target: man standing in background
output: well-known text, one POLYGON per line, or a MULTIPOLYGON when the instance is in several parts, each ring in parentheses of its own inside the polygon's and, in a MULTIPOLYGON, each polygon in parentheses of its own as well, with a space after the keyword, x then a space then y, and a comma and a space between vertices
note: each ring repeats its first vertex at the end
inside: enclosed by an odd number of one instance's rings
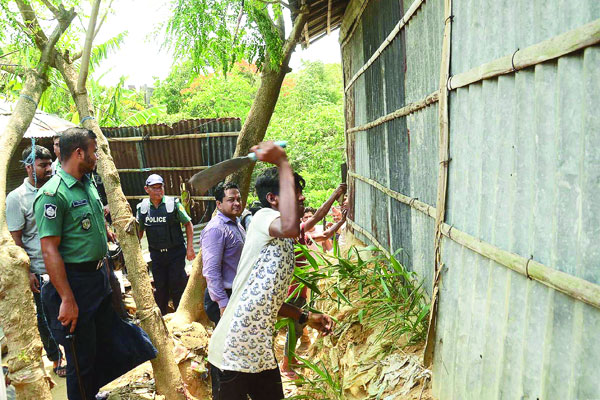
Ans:
POLYGON ((188 281, 188 277, 185 271, 185 259, 192 261, 195 257, 193 246, 193 227, 191 219, 178 199, 165 195, 163 178, 157 174, 152 174, 146 179, 145 191, 150 196, 137 205, 137 217, 140 227, 139 238, 141 239, 146 230, 152 265, 152 271, 155 287, 155 300, 163 315, 168 312, 168 303, 170 297, 173 301, 173 306, 176 311, 188 281), (185 225, 187 240, 187 251, 181 228, 181 224, 185 225))
POLYGON ((6 219, 8 228, 15 243, 25 250, 30 260, 30 271, 29 278, 31 290, 33 294, 37 313, 37 324, 41 339, 48 359, 53 362, 53 370, 60 377, 66 377, 65 365, 61 365, 62 356, 60 350, 49 329, 42 303, 40 293, 44 280, 43 276, 47 274, 42 254, 41 246, 33 210, 33 203, 37 193, 37 189, 44 185, 50 178, 52 174, 52 158, 49 150, 39 145, 34 145, 33 152, 31 147, 26 148, 22 154, 22 160, 28 176, 20 186, 8 194, 6 198, 6 219))
POLYGON ((205 293, 204 308, 210 320, 217 324, 228 303, 231 293, 231 287, 237 271, 237 267, 245 240, 245 229, 236 221, 242 210, 241 196, 238 186, 234 183, 221 184, 220 183, 215 190, 217 213, 202 231, 201 239, 203 274, 207 282, 207 288, 205 293))
POLYGON ((60 148, 59 143, 60 137, 60 133, 57 133, 53 138, 53 151, 56 156, 56 159, 52 162, 51 166, 51 170, 52 176, 56 174, 58 169, 61 167, 60 158, 60 148))

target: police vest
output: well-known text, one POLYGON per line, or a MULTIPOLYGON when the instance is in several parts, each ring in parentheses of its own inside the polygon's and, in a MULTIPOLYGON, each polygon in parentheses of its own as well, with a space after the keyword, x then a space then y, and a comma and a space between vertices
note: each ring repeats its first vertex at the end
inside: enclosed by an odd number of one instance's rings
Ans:
POLYGON ((148 197, 138 204, 140 215, 140 223, 144 225, 147 236, 149 247, 153 249, 166 249, 184 244, 184 239, 180 222, 178 218, 176 206, 176 201, 173 197, 165 196, 164 199, 165 207, 159 206, 158 209, 152 207, 148 197))

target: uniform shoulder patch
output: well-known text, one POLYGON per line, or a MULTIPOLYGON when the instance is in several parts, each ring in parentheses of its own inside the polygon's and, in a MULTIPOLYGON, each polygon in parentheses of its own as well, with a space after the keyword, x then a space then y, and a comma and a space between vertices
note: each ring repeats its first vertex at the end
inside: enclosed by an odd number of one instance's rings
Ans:
POLYGON ((56 218, 57 212, 57 206, 54 204, 44 204, 44 217, 48 219, 52 219, 56 218))

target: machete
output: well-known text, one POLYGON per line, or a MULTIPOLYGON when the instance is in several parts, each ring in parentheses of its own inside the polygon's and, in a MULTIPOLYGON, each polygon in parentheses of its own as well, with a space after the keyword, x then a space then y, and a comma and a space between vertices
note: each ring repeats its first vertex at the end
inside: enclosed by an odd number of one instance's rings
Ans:
MULTIPOLYGON (((223 180, 229 175, 240 169, 257 161, 256 153, 251 153, 243 157, 238 157, 223 161, 193 175, 188 182, 196 190, 199 195, 203 194, 218 183, 223 180)), ((287 143, 286 141, 276 141, 275 144, 281 147, 286 147, 287 143)))

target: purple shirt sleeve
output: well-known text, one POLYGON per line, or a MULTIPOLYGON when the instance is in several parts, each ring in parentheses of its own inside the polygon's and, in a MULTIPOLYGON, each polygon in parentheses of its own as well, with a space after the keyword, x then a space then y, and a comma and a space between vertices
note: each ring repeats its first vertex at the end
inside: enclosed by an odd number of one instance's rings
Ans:
POLYGON ((217 302, 220 308, 226 307, 228 303, 229 299, 224 287, 222 265, 225 242, 225 237, 221 229, 214 228, 204 232, 201 239, 203 274, 206 279, 208 291, 210 296, 213 301, 217 302))

